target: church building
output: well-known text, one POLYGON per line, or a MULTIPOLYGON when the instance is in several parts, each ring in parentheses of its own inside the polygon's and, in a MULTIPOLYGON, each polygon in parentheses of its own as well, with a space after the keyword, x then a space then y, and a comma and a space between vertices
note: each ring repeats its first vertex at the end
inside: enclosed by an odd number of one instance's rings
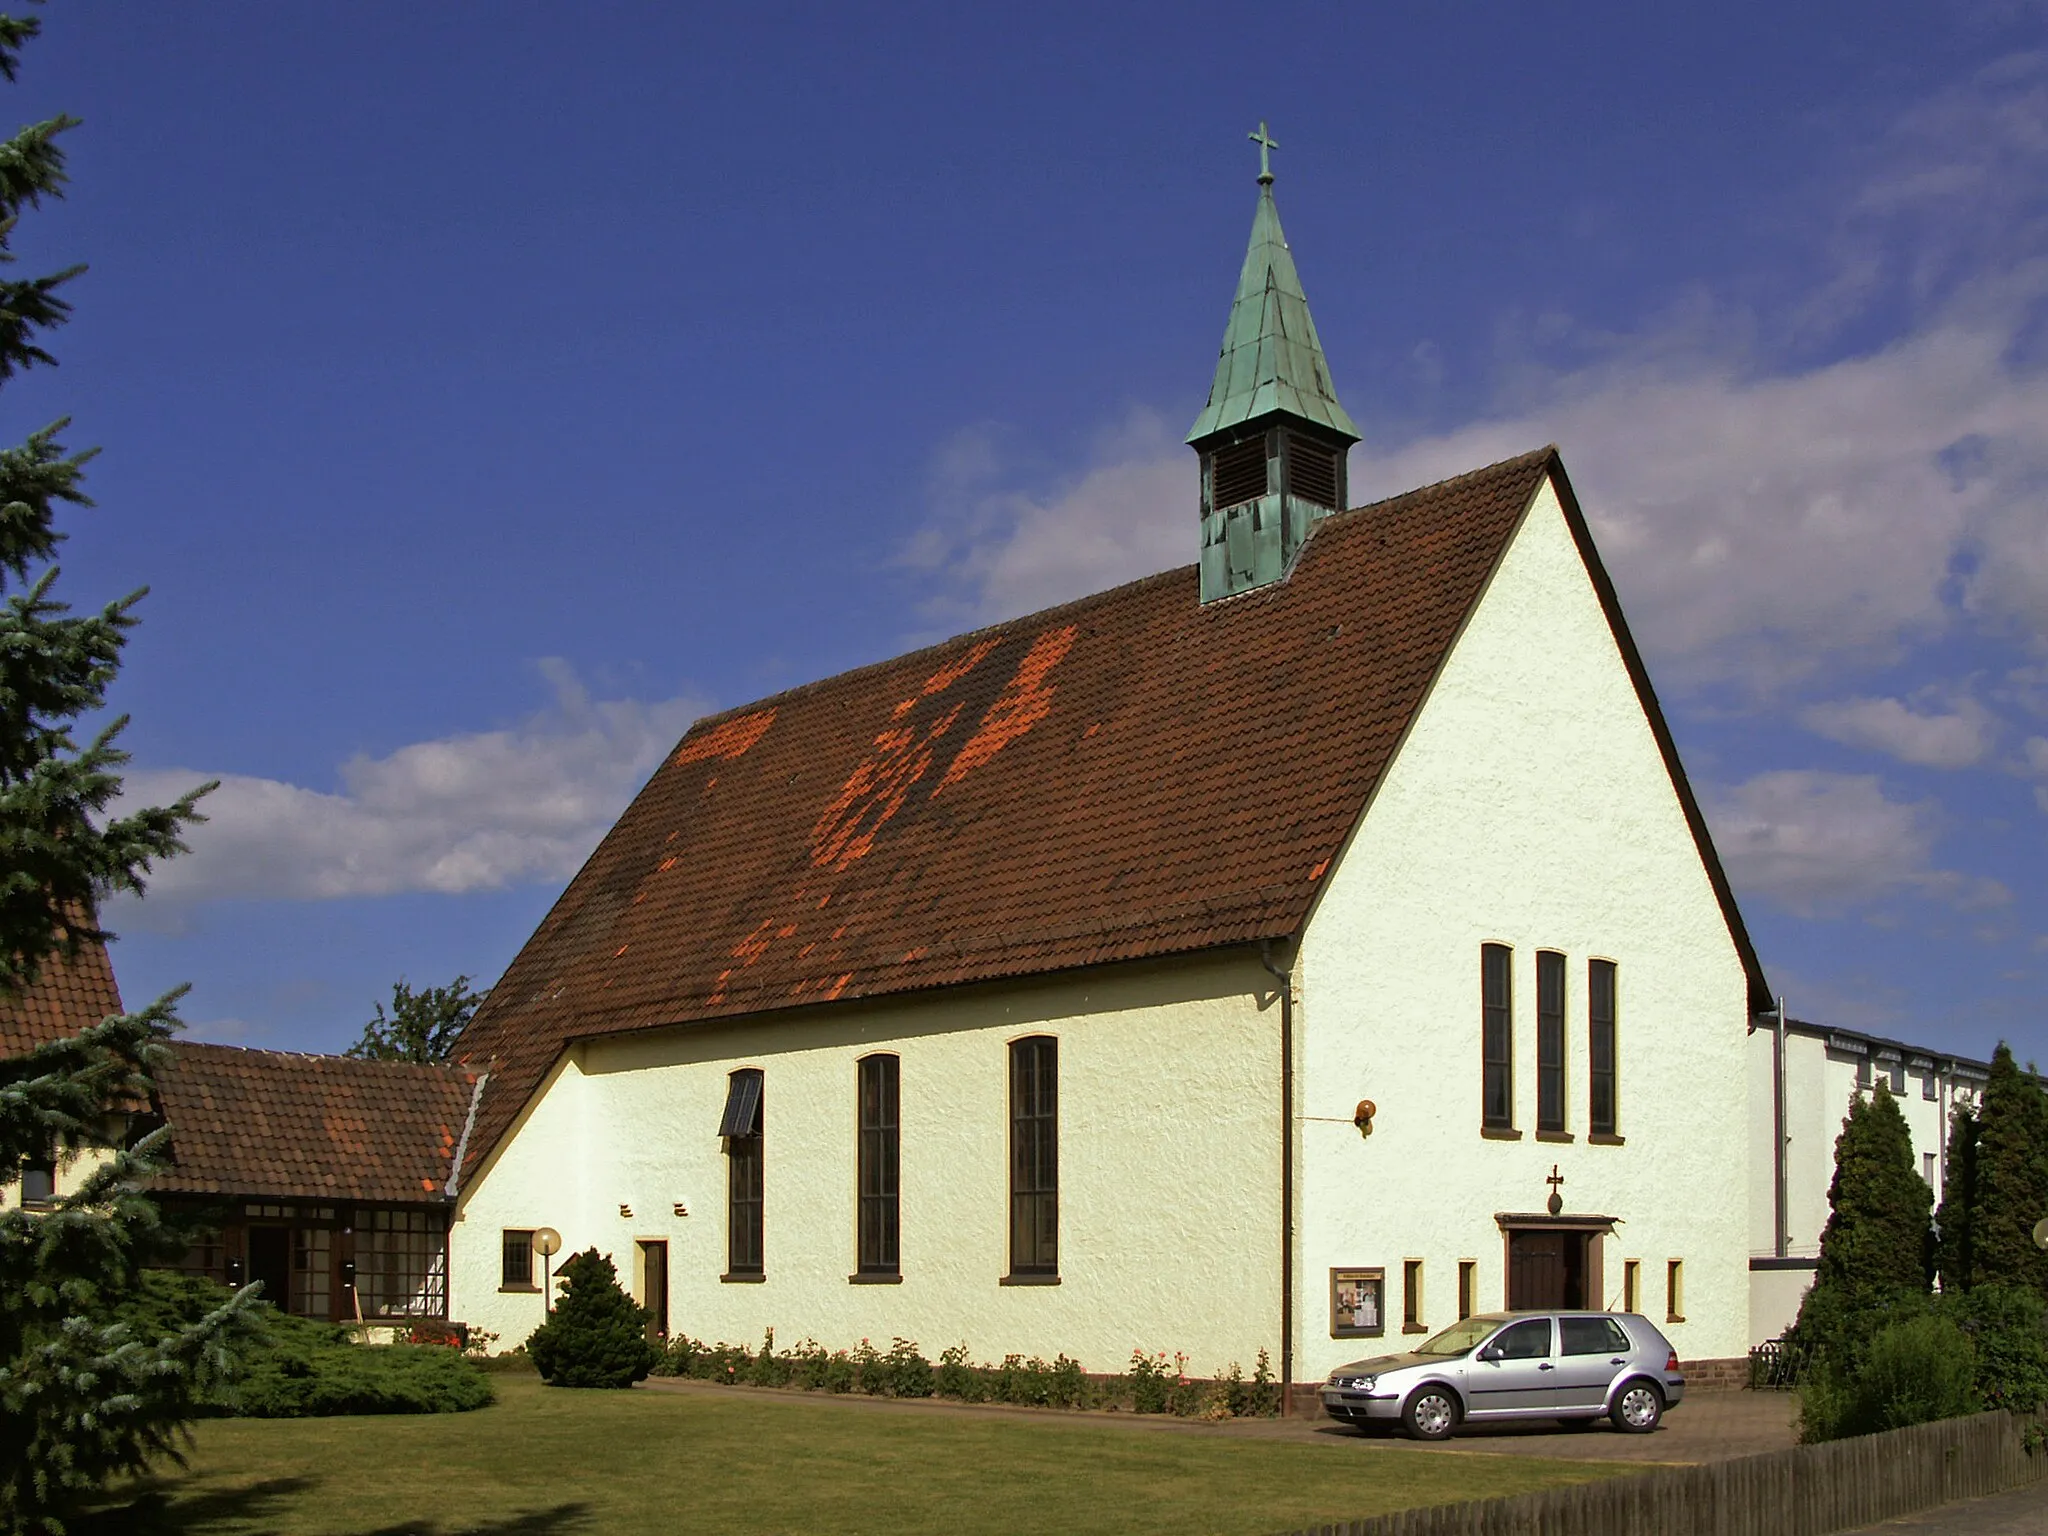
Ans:
POLYGON ((1486 1309, 1563 1305, 1641 1310, 1692 1360, 1733 1360, 1749 1345, 1747 1027, 1771 996, 1559 452, 1551 447, 1348 511, 1346 452, 1361 436, 1339 400, 1278 215, 1263 147, 1255 217, 1212 386, 1189 438, 1188 565, 700 720, 656 771, 489 994, 461 1049, 483 1084, 452 1197, 450 1313, 515 1342, 542 1320, 548 1228, 565 1254, 596 1246, 666 1328, 706 1339, 967 1344, 976 1358, 1066 1353, 1096 1372, 1123 1369, 1134 1349, 1185 1353, 1192 1375, 1269 1359, 1293 1383, 1486 1309))

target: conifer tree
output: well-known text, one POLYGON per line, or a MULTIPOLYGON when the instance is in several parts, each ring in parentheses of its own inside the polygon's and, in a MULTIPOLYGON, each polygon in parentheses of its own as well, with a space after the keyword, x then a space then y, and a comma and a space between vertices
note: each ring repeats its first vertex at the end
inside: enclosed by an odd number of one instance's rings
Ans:
POLYGON ((551 1386, 624 1389, 647 1376, 661 1353, 645 1334, 649 1313, 628 1298, 618 1284, 614 1264, 593 1247, 565 1262, 557 1273, 563 1291, 548 1320, 529 1338, 527 1348, 542 1379, 551 1386))
POLYGON ((1940 1234, 1936 1261, 1944 1294, 1967 1292, 1976 1282, 1974 1246, 1971 1213, 1976 1194, 1976 1166, 1980 1126, 1969 1106, 1960 1104, 1953 1110, 1945 1158, 1945 1171, 1941 1202, 1935 1219, 1940 1234))
MULTIPOLYGON (((92 1171, 48 1207, 0 1212, 0 1533, 62 1533, 67 1513, 112 1475, 176 1453, 181 1428, 229 1360, 229 1346, 246 1328, 246 1294, 169 1337, 134 1339, 109 1314, 144 1263, 160 1256, 169 1239, 142 1187, 162 1162, 165 1131, 122 1147, 124 1112, 145 1102, 174 1026, 173 996, 0 1063, 0 1189, 18 1181, 23 1165, 83 1152, 92 1171)), ((152 861, 180 851, 179 829, 196 818, 196 792, 171 805, 107 814, 120 789, 119 720, 79 747, 72 726, 103 707, 141 593, 80 617, 54 598, 57 507, 90 505, 80 485, 87 454, 66 452, 59 421, 0 454, 0 778, 0 1006, 32 986, 50 959, 102 939, 95 913, 114 890, 140 891, 152 861)), ((77 124, 62 116, 24 128, 0 145, 0 383, 53 360, 42 341, 71 311, 62 289, 81 269, 14 278, 12 240, 20 215, 61 192, 66 178, 59 136, 77 124)), ((37 20, 0 15, 0 79, 14 80, 21 48, 39 32, 37 20)))
POLYGON ((1969 1223, 1972 1247, 1972 1283, 2023 1286, 2048 1297, 2048 1254, 2034 1244, 2033 1227, 2048 1216, 2048 1096, 2032 1076, 2020 1070, 2005 1042, 1995 1050, 1977 1119, 1979 1125, 1969 1223))
POLYGON ((1881 1081, 1868 1098, 1856 1094, 1837 1140, 1835 1170, 1829 1192, 1831 1214, 1823 1231, 1816 1275, 1792 1332, 1795 1339, 1846 1369, 1853 1365, 1864 1343, 1903 1306, 1927 1293, 1932 1192, 1915 1167, 1910 1131, 1887 1087, 1881 1081))

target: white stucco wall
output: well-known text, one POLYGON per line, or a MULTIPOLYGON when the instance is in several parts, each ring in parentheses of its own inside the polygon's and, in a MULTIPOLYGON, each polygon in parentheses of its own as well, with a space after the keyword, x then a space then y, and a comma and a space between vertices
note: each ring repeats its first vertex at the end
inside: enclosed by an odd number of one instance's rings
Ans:
POLYGON ((1543 1211, 1553 1164, 1562 1172, 1565 1210, 1620 1218, 1602 1253, 1605 1305, 1620 1306, 1624 1259, 1641 1263, 1640 1306, 1690 1359, 1736 1357, 1748 1344, 1747 980, 1662 759, 1554 494, 1546 487, 1505 556, 1308 924, 1299 956, 1300 1261, 1296 1377, 1306 1380, 1374 1348, 1400 1348, 1402 1263, 1425 1261, 1425 1322, 1433 1329, 1455 1320, 1458 1261, 1476 1260, 1480 1310, 1505 1304, 1505 1243, 1494 1213, 1543 1211), (1482 1138, 1480 948, 1488 941, 1512 946, 1515 1122, 1520 1141, 1482 1138), (1535 953, 1561 950, 1567 957, 1566 1142, 1536 1141, 1535 953), (1587 959, 1618 963, 1619 1146, 1588 1144, 1587 959), (1328 1271, 1335 1266, 1385 1266, 1389 1319, 1385 1343, 1329 1338, 1328 1271), (1664 1322, 1666 1262, 1683 1260, 1685 1322, 1664 1322), (1361 1097, 1378 1105, 1374 1135, 1362 1140, 1350 1122, 1361 1097))
POLYGON ((499 1292, 501 1231, 553 1225, 571 1254, 595 1243, 633 1286, 636 1239, 671 1243, 671 1327, 699 1338, 755 1343, 770 1326, 783 1346, 809 1336, 833 1348, 912 1337, 930 1357, 963 1339, 978 1359, 1065 1352, 1093 1371, 1121 1370, 1133 1348, 1187 1352, 1192 1370, 1208 1373, 1238 1361, 1249 1374, 1261 1346, 1279 1355, 1279 1013, 1270 978, 1244 952, 1177 963, 1112 967, 1053 981, 964 989, 921 999, 817 1008, 737 1024, 660 1031, 583 1044, 558 1066, 520 1125, 462 1195, 452 1239, 453 1314, 518 1344, 541 1318, 540 1297, 499 1292), (1060 1038, 1061 1285, 999 1286, 1007 1267, 1008 1041, 1045 1032, 1060 1038), (856 1060, 876 1050, 901 1057, 901 1285, 850 1285, 856 1262, 856 1060), (765 1070, 765 1283, 720 1283, 726 1264, 726 1164, 716 1132, 732 1068, 765 1070))

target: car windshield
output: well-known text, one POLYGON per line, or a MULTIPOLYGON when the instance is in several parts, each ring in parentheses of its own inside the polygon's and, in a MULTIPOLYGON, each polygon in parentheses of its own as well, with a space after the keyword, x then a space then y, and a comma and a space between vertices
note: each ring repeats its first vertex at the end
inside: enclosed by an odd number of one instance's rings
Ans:
POLYGON ((1485 1339, 1502 1324, 1499 1318, 1472 1317, 1462 1320, 1415 1347, 1413 1353, 1434 1356, 1448 1356, 1466 1353, 1485 1339))

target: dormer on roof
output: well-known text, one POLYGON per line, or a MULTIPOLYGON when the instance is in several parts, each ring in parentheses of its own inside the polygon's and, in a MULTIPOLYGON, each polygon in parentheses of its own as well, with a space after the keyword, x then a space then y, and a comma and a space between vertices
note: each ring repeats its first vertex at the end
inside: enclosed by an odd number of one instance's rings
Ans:
POLYGON ((1339 402, 1274 200, 1269 152, 1277 146, 1263 124, 1249 137, 1261 146, 1260 199, 1207 404, 1186 439, 1201 457, 1201 599, 1204 603, 1281 579, 1317 520, 1346 506, 1348 449, 1361 435, 1339 402))

